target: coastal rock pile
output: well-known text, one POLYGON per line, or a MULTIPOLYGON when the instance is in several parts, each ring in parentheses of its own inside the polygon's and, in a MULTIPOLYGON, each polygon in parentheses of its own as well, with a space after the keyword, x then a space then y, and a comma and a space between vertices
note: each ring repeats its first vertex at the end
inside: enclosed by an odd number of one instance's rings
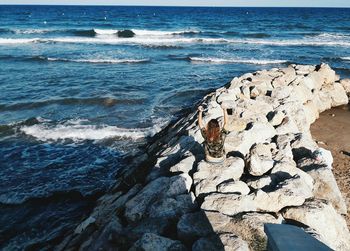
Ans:
POLYGON ((332 154, 317 146, 310 133, 310 125, 318 118, 319 113, 332 107, 348 103, 349 81, 341 80, 327 64, 315 66, 291 65, 287 68, 266 70, 246 74, 233 80, 225 86, 206 96, 201 103, 205 108, 204 123, 215 117, 222 121, 221 104, 234 110, 229 117, 228 134, 225 145, 227 157, 223 164, 210 164, 204 161, 203 140, 197 124, 197 112, 192 112, 168 127, 153 139, 145 154, 137 157, 128 169, 119 174, 117 184, 111 192, 100 198, 97 206, 90 216, 76 228, 75 232, 68 234, 57 250, 244 250, 266 250, 267 238, 263 229, 264 223, 293 224, 301 227, 334 250, 350 250, 350 234, 342 215, 347 213, 347 209, 332 172, 332 154))

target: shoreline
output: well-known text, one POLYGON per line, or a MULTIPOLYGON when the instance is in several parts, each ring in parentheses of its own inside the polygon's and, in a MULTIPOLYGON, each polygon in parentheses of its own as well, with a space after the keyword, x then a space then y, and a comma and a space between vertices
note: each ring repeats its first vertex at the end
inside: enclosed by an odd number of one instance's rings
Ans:
POLYGON ((205 163, 202 145, 203 140, 197 125, 197 114, 194 110, 167 127, 154 137, 154 141, 146 148, 146 153, 131 160, 130 167, 121 173, 113 190, 100 198, 92 214, 79 225, 74 232, 67 235, 56 250, 87 250, 119 248, 123 250, 152 250, 156 249, 169 250, 202 250, 206 248, 218 250, 266 250, 267 239, 264 229, 264 223, 302 225, 305 232, 312 233, 315 238, 336 250, 348 250, 350 246, 350 233, 342 216, 346 211, 346 206, 331 170, 330 154, 327 150, 318 147, 311 137, 309 127, 318 118, 319 113, 332 107, 348 103, 345 88, 335 73, 328 65, 323 64, 316 66, 292 65, 286 68, 260 71, 234 78, 230 83, 205 96, 201 102, 207 107, 204 118, 205 122, 213 118, 222 118, 220 103, 225 103, 230 107, 235 107, 235 111, 229 122, 230 133, 227 137, 225 147, 228 154, 225 162, 219 166, 205 163), (319 215, 315 221, 313 215, 319 215), (329 226, 326 230, 322 224, 329 226))

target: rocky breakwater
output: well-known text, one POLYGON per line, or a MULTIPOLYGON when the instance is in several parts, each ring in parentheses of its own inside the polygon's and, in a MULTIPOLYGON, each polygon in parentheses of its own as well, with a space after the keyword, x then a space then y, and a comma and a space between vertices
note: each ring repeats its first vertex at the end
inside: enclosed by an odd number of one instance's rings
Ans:
POLYGON ((243 75, 204 97, 201 103, 205 108, 204 123, 213 118, 222 119, 221 104, 234 109, 229 118, 228 128, 230 132, 226 140, 227 160, 221 164, 210 164, 204 161, 203 140, 197 124, 197 112, 192 111, 157 135, 148 146, 145 154, 134 158, 130 166, 118 175, 117 183, 112 191, 101 198, 92 214, 86 219, 55 248, 59 250, 242 250, 265 250, 267 241, 263 228, 264 223, 294 224, 301 227, 334 250, 350 250, 350 234, 342 215, 346 213, 346 206, 332 172, 332 155, 326 150, 318 147, 309 131, 310 126, 318 117, 320 112, 330 108, 348 103, 345 87, 348 81, 342 81, 328 65, 323 64, 316 66, 292 65, 286 68, 266 70, 243 75))

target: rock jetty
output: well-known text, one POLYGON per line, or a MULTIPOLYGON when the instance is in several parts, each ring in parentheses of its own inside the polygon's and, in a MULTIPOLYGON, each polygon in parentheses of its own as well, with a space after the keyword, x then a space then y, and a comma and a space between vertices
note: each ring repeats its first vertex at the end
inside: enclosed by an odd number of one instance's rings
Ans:
POLYGON ((107 194, 101 197, 91 215, 86 219, 57 246, 56 250, 233 250, 266 250, 267 238, 263 230, 264 223, 292 224, 300 227, 334 250, 350 251, 350 234, 343 216, 348 211, 332 172, 332 156, 330 152, 319 147, 312 138, 309 127, 318 117, 320 113, 332 107, 347 104, 350 81, 340 79, 327 64, 314 66, 302 65, 291 65, 285 68, 259 71, 234 78, 230 83, 205 96, 199 105, 205 106, 204 123, 215 117, 222 121, 221 105, 232 108, 234 112, 229 116, 228 133, 225 146, 227 157, 223 164, 210 164, 204 161, 203 140, 197 124, 197 114, 195 108, 176 122, 170 125, 152 139, 144 154, 130 158, 130 166, 118 174, 116 186, 107 194))

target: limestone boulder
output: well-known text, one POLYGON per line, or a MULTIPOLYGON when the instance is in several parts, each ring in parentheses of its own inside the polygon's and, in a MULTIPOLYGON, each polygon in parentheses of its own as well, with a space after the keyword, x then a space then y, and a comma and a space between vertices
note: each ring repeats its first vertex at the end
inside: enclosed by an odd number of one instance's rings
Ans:
POLYGON ((237 134, 231 133, 227 136, 225 144, 225 148, 227 152, 239 152, 243 155, 249 154, 249 151, 253 144, 264 143, 269 139, 276 135, 276 131, 274 127, 269 123, 254 122, 250 124, 248 128, 244 131, 237 134))
POLYGON ((201 161, 198 165, 197 170, 193 175, 193 179, 195 188, 195 195, 197 196, 208 193, 216 191, 219 184, 230 179, 237 180, 242 176, 244 168, 244 160, 240 158, 236 157, 229 157, 221 164, 212 164, 205 161, 201 161))
POLYGON ((186 157, 178 163, 177 164, 170 167, 170 172, 174 172, 174 173, 178 172, 187 173, 188 175, 189 171, 191 171, 195 161, 195 156, 192 155, 192 154, 186 157))
POLYGON ((350 79, 342 79, 341 81, 340 79, 340 84, 342 85, 348 96, 350 96, 350 79))
POLYGON ((315 182, 313 191, 315 198, 324 199, 330 202, 337 211, 338 213, 343 214, 347 214, 347 207, 344 199, 340 191, 335 178, 332 171, 326 163, 319 159, 305 158, 298 161, 298 167, 312 177, 315 182))
POLYGON ((306 183, 302 180, 300 176, 294 176, 294 177, 279 183, 273 191, 266 192, 262 190, 259 190, 255 193, 243 196, 234 194, 225 194, 213 193, 205 197, 204 201, 201 207, 204 210, 215 211, 232 216, 244 212, 278 212, 283 208, 289 206, 299 206, 303 204, 306 199, 312 197, 313 195, 312 191, 306 183))
POLYGON ((266 144, 268 143, 262 144, 261 143, 253 146, 250 151, 250 156, 248 160, 248 170, 251 175, 256 176, 261 176, 267 172, 273 167, 274 163, 274 161, 272 157, 272 153, 273 149, 277 146, 270 144, 266 144))
POLYGON ((218 192, 223 193, 235 193, 243 195, 245 195, 249 194, 250 190, 247 184, 241 181, 236 181, 232 180, 232 181, 225 182, 218 185, 217 190, 218 192))
POLYGON ((344 88, 342 84, 337 82, 323 86, 322 90, 331 100, 331 106, 333 107, 347 104, 348 102, 348 97, 344 88))

